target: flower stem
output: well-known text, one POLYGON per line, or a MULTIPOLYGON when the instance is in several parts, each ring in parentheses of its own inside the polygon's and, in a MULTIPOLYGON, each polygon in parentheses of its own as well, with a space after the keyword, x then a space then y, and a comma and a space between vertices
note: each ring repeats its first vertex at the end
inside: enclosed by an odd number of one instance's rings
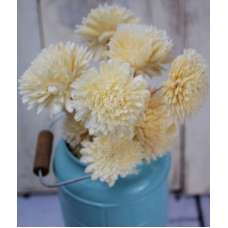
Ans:
POLYGON ((151 92, 151 96, 152 96, 162 89, 163 86, 161 86, 156 89, 152 91, 151 92))

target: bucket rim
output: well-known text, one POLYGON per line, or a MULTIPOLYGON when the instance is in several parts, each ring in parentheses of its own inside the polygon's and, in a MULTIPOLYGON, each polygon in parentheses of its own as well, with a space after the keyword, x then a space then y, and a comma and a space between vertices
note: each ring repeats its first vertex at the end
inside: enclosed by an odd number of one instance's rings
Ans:
POLYGON ((73 155, 72 150, 71 152, 67 145, 67 143, 64 139, 60 140, 63 141, 64 150, 66 151, 67 156, 75 162, 80 166, 84 168, 86 167, 86 164, 82 163, 80 160, 80 159, 73 155))

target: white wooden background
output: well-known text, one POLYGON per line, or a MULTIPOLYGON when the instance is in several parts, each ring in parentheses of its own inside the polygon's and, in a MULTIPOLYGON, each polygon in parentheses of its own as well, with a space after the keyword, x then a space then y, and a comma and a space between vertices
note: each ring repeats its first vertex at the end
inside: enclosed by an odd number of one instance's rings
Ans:
MULTIPOLYGON (((90 9, 95 7, 100 3, 106 2, 119 4, 128 8, 135 12, 146 24, 152 24, 162 29, 166 30, 170 37, 174 41, 176 54, 181 53, 182 49, 191 47, 197 49, 206 59, 209 67, 209 45, 210 41, 209 26, 210 19, 209 11, 210 5, 209 0, 100 0, 20 0, 18 3, 18 77, 20 77, 28 66, 31 61, 40 51, 44 47, 48 46, 49 44, 68 40, 77 41, 73 32, 76 24, 80 24, 83 16, 87 15, 90 9)), ((180 190, 188 194, 201 194, 209 192, 209 160, 210 142, 209 115, 210 111, 209 104, 209 95, 206 102, 199 112, 182 126, 179 133, 179 137, 176 144, 172 150, 173 156, 173 163, 171 177, 171 188, 174 190, 180 190)), ((18 193, 45 191, 40 185, 32 173, 32 165, 37 133, 48 126, 49 120, 47 113, 43 113, 37 116, 34 111, 27 111, 25 107, 18 98, 18 193)), ((61 129, 58 125, 55 130, 57 138, 60 136, 61 129)), ((49 181, 53 180, 52 176, 49 181)))

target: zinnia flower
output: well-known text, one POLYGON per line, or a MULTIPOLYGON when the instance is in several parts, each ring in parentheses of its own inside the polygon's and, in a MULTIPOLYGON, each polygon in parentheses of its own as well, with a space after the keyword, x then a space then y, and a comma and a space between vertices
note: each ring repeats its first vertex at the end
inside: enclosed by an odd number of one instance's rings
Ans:
POLYGON ((88 63, 92 55, 84 48, 77 46, 73 43, 68 42, 67 44, 59 43, 55 45, 52 45, 42 51, 38 56, 32 63, 29 69, 25 72, 20 81, 20 90, 23 97, 23 102, 28 104, 29 109, 36 107, 38 113, 47 107, 50 110, 51 114, 54 114, 61 111, 64 107, 66 102, 70 97, 71 87, 71 83, 77 78, 87 69, 88 63))
POLYGON ((146 81, 140 76, 134 78, 133 73, 128 64, 121 63, 114 61, 109 61, 100 63, 99 73, 94 69, 92 69, 81 76, 73 85, 73 89, 72 96, 73 100, 71 104, 76 112, 75 120, 81 120, 85 122, 85 126, 89 129, 90 134, 106 134, 111 133, 123 135, 127 134, 132 135, 134 126, 144 112, 145 104, 149 96, 149 92, 146 81))
POLYGON ((78 121, 75 120, 73 114, 67 113, 63 124, 63 132, 64 138, 66 141, 70 146, 73 151, 77 145, 82 141, 87 134, 87 130, 84 126, 82 122, 78 121))
POLYGON ((87 43, 90 48, 96 52, 96 57, 106 57, 107 45, 113 34, 116 30, 117 25, 123 23, 136 23, 140 20, 134 16, 132 12, 124 8, 114 5, 110 6, 106 4, 105 5, 101 5, 97 8, 91 10, 87 17, 83 19, 82 24, 78 28, 77 32, 87 43))
POLYGON ((110 58, 116 59, 120 61, 129 63, 135 70, 137 74, 146 74, 151 76, 160 74, 164 67, 163 65, 169 63, 171 60, 171 54, 172 44, 170 40, 168 40, 166 33, 163 31, 158 30, 154 27, 150 26, 134 24, 122 25, 118 26, 117 30, 109 44, 110 49, 109 54, 110 58))
POLYGON ((164 101, 167 107, 170 112, 171 116, 175 117, 180 120, 183 119, 191 114, 199 107, 206 91, 207 85, 206 68, 203 59, 195 50, 189 49, 185 50, 183 54, 179 56, 173 61, 169 75, 169 79, 164 83, 162 91, 163 91, 164 101))
POLYGON ((144 155, 146 160, 155 159, 155 158, 164 154, 174 140, 176 133, 176 125, 170 121, 164 106, 162 102, 162 98, 160 95, 154 94, 149 101, 142 120, 136 127, 135 131, 136 133, 136 139, 140 142, 144 149, 144 155))
POLYGON ((126 137, 122 138, 117 138, 110 136, 103 136, 99 137, 95 137, 93 142, 86 141, 82 143, 83 147, 80 152, 82 156, 81 159, 82 162, 88 164, 86 168, 85 172, 90 173, 93 180, 99 179, 106 182, 111 186, 113 186, 118 177, 124 177, 130 174, 137 173, 136 167, 142 160, 142 148, 139 143, 130 139, 126 137))

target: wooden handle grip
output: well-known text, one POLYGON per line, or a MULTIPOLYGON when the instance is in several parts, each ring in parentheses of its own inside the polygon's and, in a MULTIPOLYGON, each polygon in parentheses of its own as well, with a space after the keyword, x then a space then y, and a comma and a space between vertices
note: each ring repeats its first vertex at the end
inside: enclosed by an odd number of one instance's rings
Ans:
POLYGON ((43 176, 46 176, 49 172, 49 168, 51 157, 52 150, 53 136, 52 132, 51 132, 47 130, 44 130, 39 133, 37 141, 35 158, 34 163, 33 170, 34 174, 38 176, 39 172, 40 171, 41 171, 43 176))

